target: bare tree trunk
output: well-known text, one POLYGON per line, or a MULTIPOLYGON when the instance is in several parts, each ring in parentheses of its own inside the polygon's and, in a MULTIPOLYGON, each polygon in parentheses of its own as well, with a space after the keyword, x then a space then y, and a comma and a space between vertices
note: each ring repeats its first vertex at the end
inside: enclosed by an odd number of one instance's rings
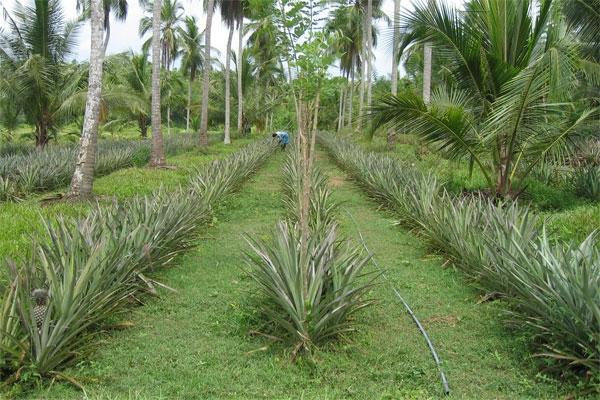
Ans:
POLYGON ((150 166, 164 166, 165 160, 161 127, 161 106, 160 83, 161 55, 161 39, 160 35, 161 13, 161 0, 154 0, 153 9, 152 32, 153 32, 152 41, 152 98, 151 111, 152 115, 151 119, 152 131, 152 150, 150 162, 150 166))
POLYGON ((210 74, 211 70, 211 33, 212 21, 214 10, 214 0, 208 0, 205 35, 205 60, 203 74, 203 84, 202 101, 200 135, 200 146, 208 146, 208 110, 210 74))
POLYGON ((170 103, 167 107, 167 133, 169 137, 171 133, 171 114, 170 103))
POLYGON ((186 133, 190 133, 190 115, 192 91, 192 80, 191 75, 188 84, 187 104, 186 113, 186 133))
MULTIPOLYGON (((306 102, 300 101, 300 108, 301 112, 299 124, 300 146, 302 170, 302 188, 299 192, 300 196, 299 202, 300 206, 299 214, 300 218, 301 246, 301 256, 307 257, 308 241, 310 235, 309 226, 310 192, 309 161, 309 146, 310 120, 308 106, 306 102)), ((307 287, 307 283, 305 280, 305 290, 307 287)))
POLYGON ((96 158, 96 153, 101 97, 104 50, 103 40, 104 14, 103 0, 91 0, 91 37, 90 58, 87 99, 82 132, 75 167, 68 198, 83 198, 91 196, 96 158))
POLYGON ((45 115, 44 117, 43 115, 41 121, 38 121, 36 128, 36 150, 39 151, 45 150, 44 149, 47 144, 49 140, 48 131, 48 126, 45 115))
POLYGON ((338 122, 337 131, 338 133, 342 130, 343 126, 343 119, 344 115, 343 114, 344 94, 344 89, 342 86, 340 89, 339 105, 338 116, 338 122))
POLYGON ((138 117, 138 126, 140 130, 140 134, 142 138, 146 138, 147 136, 147 116, 142 114, 139 114, 138 117))
MULTIPOLYGON (((362 23, 363 25, 362 30, 362 38, 361 59, 362 57, 360 68, 360 78, 359 101, 359 110, 358 129, 360 130, 362 127, 362 122, 361 117, 364 109, 364 105, 366 85, 366 66, 365 62, 366 58, 365 53, 366 55, 366 18, 363 14, 362 23)), ((353 72, 353 79, 354 77, 354 72, 353 72)), ((353 67, 352 71, 354 71, 353 67)))
POLYGON ((371 107, 372 97, 372 73, 373 75, 372 62, 373 50, 372 48, 373 44, 372 29, 372 13, 373 9, 372 0, 368 0, 367 5, 366 31, 367 35, 367 50, 366 54, 367 64, 367 108, 371 107))
POLYGON ((238 133, 242 132, 243 103, 242 79, 243 53, 243 16, 240 17, 239 23, 238 30, 239 28, 238 37, 238 46, 237 63, 238 61, 237 70, 237 83, 238 105, 238 114, 237 125, 238 133))
POLYGON ((432 59, 432 48, 429 43, 425 43, 424 48, 424 60, 423 83, 423 100, 425 104, 429 104, 430 100, 431 92, 431 81, 432 59))
MULTIPOLYGON (((398 78, 398 58, 399 48, 398 50, 400 35, 400 0, 394 0, 393 35, 393 48, 391 76, 391 93, 393 96, 397 96, 398 78)), ((387 144, 390 148, 394 146, 396 131, 392 128, 388 129, 387 144)))
POLYGON ((352 128, 353 108, 354 89, 355 83, 354 71, 351 71, 351 76, 350 95, 348 101, 348 125, 351 130, 352 128))
POLYGON ((309 154, 309 163, 308 167, 309 173, 309 179, 313 178, 312 177, 312 170, 314 162, 315 154, 315 149, 317 132, 318 124, 318 119, 320 103, 320 88, 318 88, 316 97, 311 131, 312 131, 309 154))
POLYGON ((234 31, 234 26, 233 23, 229 30, 229 34, 228 38, 226 54, 226 62, 224 74, 225 74, 225 121, 224 144, 231 144, 230 136, 231 102, 230 67, 231 51, 233 35, 234 31))
POLYGON ((104 11, 104 36, 103 51, 103 55, 105 55, 107 50, 108 45, 110 38, 111 31, 110 24, 110 7, 105 7, 107 8, 102 7, 104 8, 103 13, 104 11))

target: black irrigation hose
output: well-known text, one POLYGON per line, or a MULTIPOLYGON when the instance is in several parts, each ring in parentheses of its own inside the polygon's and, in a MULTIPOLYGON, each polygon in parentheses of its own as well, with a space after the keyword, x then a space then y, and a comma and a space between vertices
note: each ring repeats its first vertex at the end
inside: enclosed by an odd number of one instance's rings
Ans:
POLYGON ((371 260, 376 268, 381 272, 381 274, 386 281, 392 288, 395 294, 403 305, 417 326, 419 330, 425 339, 439 372, 445 395, 450 395, 450 390, 449 385, 441 364, 441 361, 426 331, 408 304, 401 295, 396 287, 393 286, 385 274, 384 270, 377 263, 373 254, 367 246, 358 224, 351 213, 347 209, 343 209, 350 217, 356 228, 363 246, 369 255, 371 255, 371 260))

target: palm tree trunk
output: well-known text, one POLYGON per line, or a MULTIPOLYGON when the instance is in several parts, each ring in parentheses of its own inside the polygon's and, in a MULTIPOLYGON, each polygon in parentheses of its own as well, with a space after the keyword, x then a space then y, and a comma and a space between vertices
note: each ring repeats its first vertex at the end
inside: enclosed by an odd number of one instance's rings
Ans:
POLYGON ((429 104, 430 100, 431 92, 431 81, 432 59, 432 49, 431 44, 425 42, 424 49, 424 60, 423 83, 423 100, 425 104, 429 104))
POLYGON ((152 30, 153 34, 152 39, 152 92, 151 117, 152 125, 152 150, 150 164, 152 166, 163 166, 165 161, 161 128, 161 107, 160 84, 161 54, 160 26, 161 22, 161 0, 154 0, 153 11, 152 30))
POLYGON ((190 133, 190 112, 191 106, 192 86, 192 80, 191 75, 188 84, 187 104, 186 111, 186 133, 190 133))
MULTIPOLYGON (((400 0, 394 0, 393 35, 393 44, 391 78, 391 93, 393 96, 397 96, 398 76, 398 58, 399 48, 398 50, 400 35, 400 0)), ((396 131, 392 128, 388 129, 387 142, 389 148, 394 146, 396 131)))
POLYGON ((366 32, 367 46, 366 50, 367 70, 367 107, 371 107, 372 97, 372 57, 373 53, 372 48, 373 43, 372 36, 372 13, 373 9, 372 0, 368 0, 367 5, 366 32))
POLYGON ((214 0, 208 0, 207 11, 205 35, 205 59, 203 73, 203 87, 202 98, 201 121, 200 131, 199 133, 201 146, 208 146, 208 113, 209 89, 211 66, 211 33, 212 21, 214 10, 214 0))
MULTIPOLYGON (((361 116, 364 108, 365 93, 366 87, 366 66, 365 62, 366 58, 365 56, 366 52, 365 45, 366 47, 366 19, 364 16, 363 19, 362 38, 361 55, 360 76, 359 107, 359 117, 361 116)), ((361 118, 359 118, 358 126, 361 130, 362 124, 361 118)))
POLYGON ((103 0, 91 0, 91 41, 88 89, 83 127, 75 167, 68 198, 82 198, 89 197, 92 191, 96 154, 97 140, 101 100, 102 78, 104 53, 103 38, 104 13, 103 0))
POLYGON ((337 131, 338 133, 342 130, 343 126, 343 117, 344 117, 343 113, 344 97, 344 89, 342 86, 340 89, 339 105, 338 116, 338 122, 337 131))
POLYGON ((237 69, 237 83, 238 105, 237 125, 238 133, 242 132, 243 103, 242 78, 242 68, 243 62, 242 58, 243 54, 243 16, 240 17, 239 23, 238 30, 239 28, 238 37, 238 47, 237 62, 238 62, 237 69))
POLYGON ((140 113, 138 116, 138 127, 140 131, 140 134, 142 138, 146 138, 147 136, 147 116, 143 114, 140 113))
POLYGON ((110 23, 110 7, 104 7, 104 37, 103 52, 104 56, 106 53, 110 37, 111 32, 110 23))
POLYGON ((351 73, 351 77, 350 94, 348 101, 348 125, 350 129, 352 129, 353 105, 354 90, 355 82, 354 72, 352 69, 351 73))
POLYGON ((225 121, 224 144, 231 144, 230 136, 231 102, 230 67, 231 51, 233 35, 234 31, 234 26, 233 23, 229 30, 229 34, 228 38, 226 54, 226 62, 224 74, 225 74, 225 121))
POLYGON ((167 133, 169 137, 171 133, 171 114, 170 103, 167 107, 167 133))

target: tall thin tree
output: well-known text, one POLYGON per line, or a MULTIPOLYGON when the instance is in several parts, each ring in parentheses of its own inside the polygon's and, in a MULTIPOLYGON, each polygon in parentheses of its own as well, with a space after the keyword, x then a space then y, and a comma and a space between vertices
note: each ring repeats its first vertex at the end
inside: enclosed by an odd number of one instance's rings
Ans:
POLYGON ((366 21, 366 52, 367 74, 366 79, 367 103, 367 107, 370 107, 372 102, 372 79, 373 69, 372 65, 373 51, 373 35, 372 31, 373 11, 373 0, 367 0, 366 21))
POLYGON ((229 29, 226 53, 226 60, 224 73, 225 81, 225 115, 224 138, 224 144, 230 144, 231 96, 230 71, 231 60, 232 44, 233 35, 236 25, 239 25, 240 16, 243 16, 243 4, 241 0, 235 1, 223 0, 219 0, 221 15, 223 21, 229 29))
MULTIPOLYGON (((393 96, 397 96, 398 80, 398 63, 400 32, 400 12, 401 0, 394 0, 393 33, 393 46, 392 57, 391 80, 391 93, 393 96)), ((388 131, 387 140, 388 146, 393 146, 396 132, 392 127, 388 131)))
POLYGON ((237 128, 238 134, 242 134, 243 110, 243 87, 242 78, 243 74, 242 63, 241 61, 243 56, 244 18, 244 4, 242 4, 242 11, 238 18, 239 18, 238 25, 238 50, 237 57, 239 65, 237 67, 237 91, 238 105, 237 124, 237 128))
POLYGON ((425 104, 429 104, 431 96, 431 84, 432 62, 432 47, 430 43, 425 43, 423 50, 424 51, 423 74, 423 92, 422 96, 425 104))
POLYGON ((211 34, 212 20, 214 12, 214 0, 207 0, 207 7, 206 26, 205 35, 205 55, 204 59, 207 60, 203 69, 203 87, 202 94, 201 117, 201 124, 199 132, 200 142, 200 146, 208 146, 208 108, 210 75, 211 69, 211 64, 209 60, 211 60, 211 34))
POLYGON ((165 160, 161 127, 161 105, 160 82, 161 60, 161 0, 154 0, 153 8, 152 27, 152 98, 151 110, 152 114, 151 120, 152 126, 152 148, 150 166, 165 166, 165 160))
POLYGON ((91 0, 91 37, 88 88, 83 127, 77 156, 75 169, 71 183, 69 198, 82 198, 89 197, 92 191, 96 154, 99 121, 101 102, 102 78, 104 54, 104 40, 103 35, 105 12, 104 14, 103 0, 91 0))
POLYGON ((184 28, 179 28, 180 32, 179 34, 182 39, 182 57, 181 68, 188 77, 188 87, 186 113, 186 131, 190 132, 191 107, 192 85, 196 78, 197 72, 203 65, 203 51, 202 46, 203 34, 199 31, 196 19, 192 16, 187 16, 184 22, 184 28))

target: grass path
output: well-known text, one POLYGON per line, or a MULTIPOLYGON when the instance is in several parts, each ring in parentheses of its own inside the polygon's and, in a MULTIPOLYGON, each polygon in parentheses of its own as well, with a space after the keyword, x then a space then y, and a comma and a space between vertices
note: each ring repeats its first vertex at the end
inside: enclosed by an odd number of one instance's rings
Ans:
MULTIPOLYGON (((320 399, 441 398, 441 389, 434 365, 420 335, 387 286, 381 285, 373 289, 372 296, 382 300, 378 306, 360 314, 361 330, 347 342, 317 353, 312 361, 302 357, 296 364, 290 364, 289 355, 278 343, 248 335, 254 316, 247 311, 255 287, 239 267, 243 265, 242 252, 248 249, 241 234, 267 236, 284 212, 280 195, 280 169, 284 157, 278 155, 223 206, 213 227, 204 231, 198 247, 180 259, 176 266, 157 277, 177 289, 178 293, 168 293, 122 317, 135 323, 132 328, 111 334, 90 360, 69 374, 98 379, 100 383, 87 385, 89 398, 98 399, 320 399)), ((390 278, 406 297, 427 327, 443 359, 455 398, 484 399, 554 398, 555 387, 533 381, 534 370, 524 362, 525 348, 502 328, 499 316, 500 308, 493 304, 475 305, 476 295, 463 284, 457 274, 441 268, 442 260, 429 255, 418 238, 392 225, 392 218, 380 211, 321 154, 319 162, 330 176, 336 199, 347 202, 344 206, 356 219, 366 240, 390 278)), ((58 399, 81 398, 82 394, 65 385, 54 385, 51 390, 35 393, 39 397, 58 399)), ((342 212, 341 229, 353 238, 357 236, 353 222, 342 212)))

